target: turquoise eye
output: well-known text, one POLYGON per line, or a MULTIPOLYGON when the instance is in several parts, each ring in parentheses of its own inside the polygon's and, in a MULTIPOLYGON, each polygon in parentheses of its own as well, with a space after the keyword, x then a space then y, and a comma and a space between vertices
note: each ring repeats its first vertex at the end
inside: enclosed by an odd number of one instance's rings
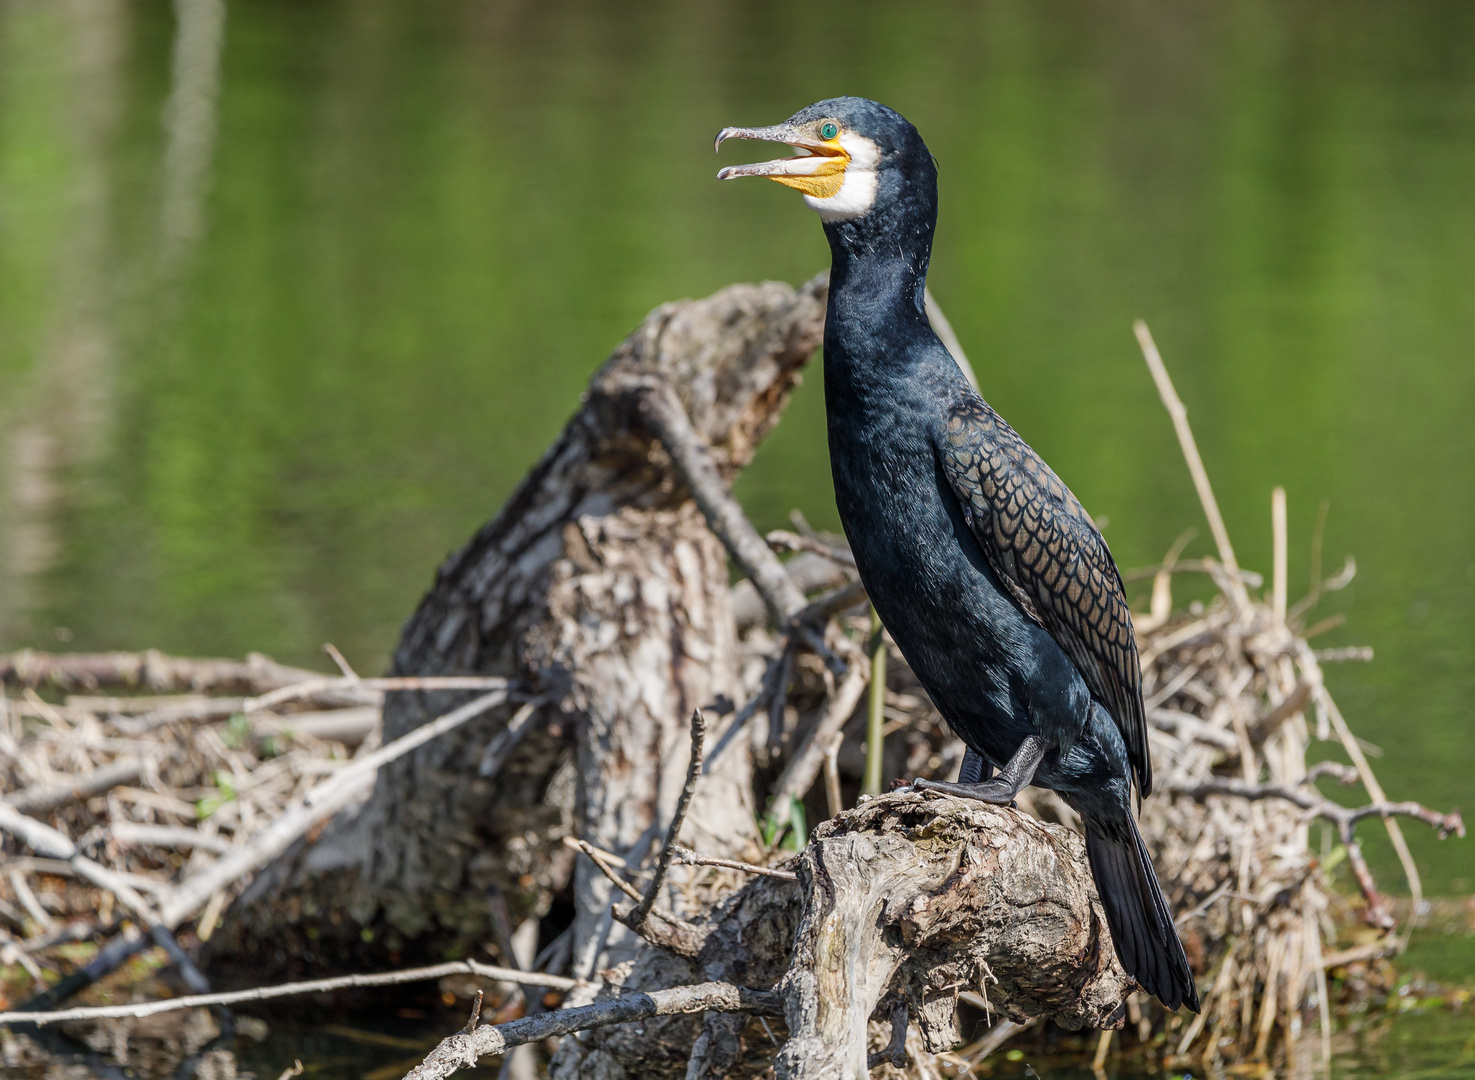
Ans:
POLYGON ((823 139, 828 140, 834 139, 838 133, 838 126, 832 122, 825 122, 820 129, 820 134, 823 139))

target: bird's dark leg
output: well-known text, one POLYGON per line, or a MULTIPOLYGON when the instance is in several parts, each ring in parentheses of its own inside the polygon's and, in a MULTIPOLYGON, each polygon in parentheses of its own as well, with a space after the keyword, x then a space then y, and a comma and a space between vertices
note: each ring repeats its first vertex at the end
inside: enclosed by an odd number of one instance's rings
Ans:
POLYGON ((961 766, 957 782, 964 785, 970 785, 991 778, 993 774, 992 766, 986 758, 968 746, 961 766))
MULTIPOLYGON (((997 805, 1006 805, 1012 802, 1021 789, 1029 785, 1045 753, 1045 744, 1038 736, 1025 737, 1014 755, 995 778, 974 783, 948 783, 916 779, 912 786, 918 790, 929 790, 997 805)), ((965 768, 968 762, 965 756, 965 768)))

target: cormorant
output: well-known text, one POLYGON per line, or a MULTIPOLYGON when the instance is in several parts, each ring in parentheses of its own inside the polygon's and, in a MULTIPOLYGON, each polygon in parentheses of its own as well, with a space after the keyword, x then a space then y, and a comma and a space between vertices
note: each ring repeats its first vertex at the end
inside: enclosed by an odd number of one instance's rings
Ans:
POLYGON ((828 434, 838 512, 868 594, 906 659, 955 733, 969 748, 958 784, 916 780, 914 786, 1006 805, 1031 782, 1057 791, 1084 821, 1089 862, 1123 968, 1169 1008, 1200 1008, 1194 978, 1133 815, 1132 787, 1150 795, 1152 783, 1138 656, 1119 572, 1094 522, 1062 481, 972 387, 932 329, 924 310, 924 289, 937 213, 936 164, 915 127, 896 112, 871 100, 843 96, 811 105, 778 126, 725 129, 716 137, 787 143, 796 156, 721 169, 717 177, 761 176, 797 189, 819 214, 833 255, 823 353, 828 434))

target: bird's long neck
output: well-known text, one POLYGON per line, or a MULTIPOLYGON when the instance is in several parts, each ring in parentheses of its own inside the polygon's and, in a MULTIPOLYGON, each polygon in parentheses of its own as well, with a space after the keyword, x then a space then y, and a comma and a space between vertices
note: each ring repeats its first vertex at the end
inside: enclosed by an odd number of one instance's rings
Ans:
POLYGON ((885 402, 922 367, 935 362, 934 351, 945 357, 925 314, 924 293, 936 215, 935 193, 926 198, 903 198, 852 221, 826 223, 825 230, 833 254, 825 335, 826 395, 835 409, 845 400, 885 402))
POLYGON ((832 252, 828 326, 843 330, 847 336, 876 332, 880 327, 898 328, 926 322, 924 294, 936 209, 917 206, 884 211, 855 220, 827 224, 825 230, 832 252))

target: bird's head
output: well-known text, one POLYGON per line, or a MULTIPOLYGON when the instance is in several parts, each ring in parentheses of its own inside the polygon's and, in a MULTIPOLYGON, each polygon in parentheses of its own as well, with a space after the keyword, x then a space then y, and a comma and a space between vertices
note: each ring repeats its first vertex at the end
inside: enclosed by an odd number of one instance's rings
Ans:
POLYGON ((930 154, 914 126, 894 110, 868 99, 842 96, 810 105, 780 124, 762 128, 726 127, 717 135, 716 144, 735 138, 784 143, 794 148, 794 156, 752 164, 729 166, 717 173, 720 180, 752 175, 766 177, 802 192, 806 203, 828 223, 863 219, 878 208, 918 202, 935 210, 936 174, 930 154))

